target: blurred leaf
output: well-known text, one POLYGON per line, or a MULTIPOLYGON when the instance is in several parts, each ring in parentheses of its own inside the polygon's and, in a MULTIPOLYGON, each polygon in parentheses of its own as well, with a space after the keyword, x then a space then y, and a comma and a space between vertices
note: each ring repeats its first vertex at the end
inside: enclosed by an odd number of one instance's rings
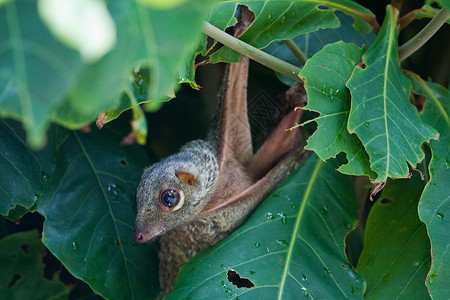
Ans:
POLYGON ((364 282, 348 263, 345 253, 345 237, 355 224, 357 219, 353 187, 350 178, 335 171, 334 167, 324 163, 313 154, 289 179, 262 204, 246 223, 221 243, 198 254, 182 268, 174 290, 166 299, 297 299, 305 297, 321 299, 361 298, 364 289, 364 282), (254 288, 238 287, 230 283, 231 268, 242 278, 246 278, 254 284, 254 288))
POLYGON ((130 83, 130 72, 137 67, 149 68, 151 73, 149 81, 149 98, 156 100, 164 98, 173 93, 180 71, 184 66, 186 60, 198 44, 201 34, 202 21, 206 18, 214 1, 198 0, 188 1, 169 10, 155 10, 143 7, 133 1, 108 1, 108 9, 117 27, 117 42, 115 48, 94 64, 83 64, 77 52, 65 47, 53 38, 38 16, 36 2, 29 0, 9 1, 0 7, 0 29, 0 41, 6 50, 0 53, 0 113, 4 116, 12 117, 23 122, 27 133, 28 140, 34 148, 45 144, 45 132, 51 120, 70 128, 77 128, 96 119, 98 113, 106 111, 118 103, 122 92, 130 83))
POLYGON ((153 8, 158 9, 165 9, 172 8, 179 5, 189 0, 134 0, 137 2, 143 5, 146 5, 153 8))
POLYGON ((430 264, 430 246, 425 226, 418 218, 417 207, 425 181, 420 178, 418 172, 414 172, 412 179, 389 180, 380 197, 371 209, 366 225, 364 240, 364 247, 358 263, 358 271, 367 282, 367 288, 364 299, 429 299, 428 293, 424 283, 430 264))
POLYGON ((446 9, 450 10, 450 0, 425 0, 425 2, 426 4, 439 3, 441 6, 446 8, 446 9))
POLYGON ((388 5, 387 11, 383 25, 375 41, 363 56, 362 61, 366 67, 356 67, 346 86, 351 90, 352 102, 348 124, 349 133, 356 133, 363 144, 370 158, 371 169, 377 173, 376 182, 385 182, 388 177, 399 178, 409 176, 408 163, 414 166, 425 157, 420 147, 423 142, 437 138, 437 132, 429 126, 422 123, 416 109, 409 101, 410 84, 398 64, 397 24, 398 10, 388 5))
POLYGON ((147 137, 148 129, 146 117, 144 112, 134 96, 130 90, 127 94, 131 107, 133 119, 131 121, 131 132, 122 140, 121 145, 131 145, 136 143, 141 145, 145 145, 147 137))
POLYGON ((154 245, 137 245, 132 240, 132 229, 134 224, 135 210, 134 194, 142 168, 147 165, 146 156, 142 149, 130 146, 123 148, 119 146, 123 133, 123 123, 117 121, 100 130, 94 129, 89 133, 72 132, 66 140, 58 147, 49 143, 47 149, 54 153, 55 171, 48 177, 43 196, 38 200, 37 209, 45 218, 43 234, 43 242, 73 275, 85 281, 98 293, 108 299, 143 299, 157 294, 157 259, 154 245))
POLYGON ((421 116, 422 120, 427 124, 436 128, 440 134, 438 141, 431 141, 432 158, 429 167, 430 179, 425 188, 419 204, 419 214, 420 218, 426 225, 431 242, 431 246, 433 258, 431 269, 428 275, 426 283, 430 291, 431 296, 435 299, 445 299, 448 295, 450 272, 449 266, 450 258, 450 254, 448 250, 450 247, 450 238, 448 234, 448 228, 450 228, 450 188, 448 184, 450 176, 450 106, 448 90, 438 84, 424 81, 418 76, 412 73, 407 73, 408 76, 412 83, 413 91, 418 94, 426 96, 426 101, 421 116))
POLYGON ((28 209, 32 207, 37 199, 42 193, 43 185, 45 180, 46 174, 42 169, 39 160, 36 156, 29 148, 23 139, 23 135, 18 132, 22 131, 19 125, 15 122, 7 122, 0 120, 0 180, 0 214, 8 215, 18 204, 28 209))
POLYGON ((165 99, 154 101, 149 98, 149 87, 150 73, 148 69, 141 69, 134 72, 132 82, 129 87, 126 88, 118 104, 107 111, 107 116, 105 120, 105 124, 117 118, 125 111, 131 109, 135 106, 146 103, 145 107, 147 110, 148 105, 157 103, 162 105, 163 102, 169 101, 171 97, 167 96, 165 99))
POLYGON ((299 76, 305 79, 305 86, 308 96, 308 105, 303 109, 319 112, 320 116, 313 120, 317 122, 318 127, 314 134, 308 139, 306 149, 313 150, 324 161, 342 152, 346 154, 348 163, 339 167, 339 171, 345 174, 354 175, 370 175, 374 177, 369 165, 369 158, 361 142, 355 134, 350 134, 347 129, 347 121, 351 104, 350 92, 345 85, 353 70, 360 61, 363 50, 352 44, 340 41, 326 46, 307 61, 299 76))
MULTIPOLYGON (((372 22, 376 19, 371 11, 352 1, 345 0, 333 1, 260 1, 237 1, 220 3, 216 5, 209 19, 214 26, 214 20, 221 18, 229 22, 230 16, 234 15, 237 4, 245 5, 255 14, 255 18, 251 26, 241 35, 240 39, 245 42, 258 48, 264 48, 274 40, 291 39, 299 35, 315 31, 321 28, 333 28, 339 26, 339 21, 334 14, 335 10, 340 10, 349 15, 356 18, 360 25, 364 24, 368 25, 357 28, 366 32, 370 31, 370 27, 367 22, 372 22)), ((230 62, 237 62, 241 55, 226 46, 211 56, 211 62, 225 61, 230 62)))
POLYGON ((76 81, 82 70, 82 64, 77 52, 67 48, 55 40, 39 18, 37 12, 36 1, 26 0, 9 1, 0 8, 0 42, 6 49, 0 52, 0 115, 11 117, 22 121, 28 134, 28 140, 34 147, 41 146, 45 143, 45 132, 49 123, 49 115, 54 107, 63 101, 65 94, 76 81))
POLYGON ((0 272, 0 299, 38 300, 51 299, 57 300, 67 299, 70 289, 58 280, 58 272, 54 274, 51 280, 44 277, 44 265, 42 261, 44 252, 44 248, 39 238, 37 231, 30 231, 12 234, 0 240, 0 264, 2 267, 2 272, 0 272))
POLYGON ((116 29, 115 24, 106 6, 105 2, 93 0, 67 0, 63 1, 55 0, 38 0, 38 10, 40 16, 54 35, 64 44, 77 50, 85 62, 92 63, 97 61, 114 47, 116 40, 116 29))

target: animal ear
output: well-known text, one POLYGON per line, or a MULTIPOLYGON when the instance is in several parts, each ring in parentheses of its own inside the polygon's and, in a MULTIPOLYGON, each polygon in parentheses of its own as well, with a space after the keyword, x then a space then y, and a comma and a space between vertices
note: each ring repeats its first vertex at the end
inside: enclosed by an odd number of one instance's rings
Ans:
POLYGON ((176 176, 184 183, 191 186, 194 186, 196 182, 194 175, 191 174, 191 173, 183 171, 180 171, 176 173, 176 176))

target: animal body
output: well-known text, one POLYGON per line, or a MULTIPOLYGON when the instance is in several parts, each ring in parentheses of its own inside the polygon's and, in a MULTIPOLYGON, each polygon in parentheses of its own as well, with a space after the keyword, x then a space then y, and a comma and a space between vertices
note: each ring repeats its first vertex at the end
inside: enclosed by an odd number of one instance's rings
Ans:
POLYGON ((192 141, 181 148, 180 152, 166 158, 144 170, 137 192, 137 213, 134 232, 134 240, 139 243, 151 241, 160 236, 160 258, 159 279, 163 295, 169 292, 173 287, 180 269, 195 253, 222 240, 243 223, 259 204, 296 168, 307 154, 298 146, 298 135, 295 131, 285 131, 297 123, 302 111, 291 109, 278 124, 256 153, 254 153, 247 112, 247 79, 249 60, 245 58, 239 63, 228 65, 217 110, 212 122, 206 139, 192 141))

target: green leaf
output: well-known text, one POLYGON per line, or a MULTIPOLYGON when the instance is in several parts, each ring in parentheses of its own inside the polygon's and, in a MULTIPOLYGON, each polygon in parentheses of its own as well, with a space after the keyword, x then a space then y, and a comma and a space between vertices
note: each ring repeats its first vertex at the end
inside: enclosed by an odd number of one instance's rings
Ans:
POLYGON ((43 261, 44 248, 36 231, 30 231, 12 234, 0 240, 0 263, 2 267, 2 272, 0 272, 0 299, 42 300, 49 299, 67 299, 70 289, 58 280, 58 272, 54 274, 52 279, 48 279, 44 277, 44 266, 43 261))
MULTIPOLYGON (((342 25, 337 28, 331 28, 323 29, 299 36, 292 40, 307 57, 311 57, 326 45, 338 41, 342 41, 355 44, 361 47, 364 45, 369 46, 375 38, 375 34, 372 32, 366 34, 356 31, 352 25, 353 19, 349 16, 342 13, 343 12, 336 11, 335 13, 342 25)), ((292 64, 300 66, 299 60, 295 57, 290 49, 282 41, 278 40, 273 42, 263 50, 266 52, 283 60, 292 64)), ((294 81, 292 79, 280 74, 277 74, 285 84, 292 85, 294 81)))
MULTIPOLYGON (((49 131, 49 143, 41 152, 31 152, 20 139, 23 134, 15 122, 1 122, 2 130, 6 128, 11 132, 10 140, 3 140, 5 135, 1 136, 2 153, 20 150, 16 155, 9 156, 12 165, 27 171, 22 174, 12 172, 7 175, 12 179, 3 178, 2 190, 9 194, 15 193, 20 182, 24 181, 33 186, 41 186, 40 194, 35 197, 39 199, 33 208, 46 217, 44 224, 43 239, 46 246, 67 268, 72 274, 88 283, 96 292, 109 299, 142 299, 158 293, 156 249, 154 245, 137 245, 132 240, 132 232, 135 216, 135 191, 143 167, 148 164, 145 151, 137 146, 120 147, 120 142, 129 130, 126 119, 119 119, 107 125, 100 131, 94 128, 90 133, 71 132, 57 126, 52 126, 49 131), (34 160, 36 165, 32 168, 24 164, 34 160), (17 148, 18 143, 23 149, 17 148)), ((1 205, 9 203, 9 199, 1 199, 1 205)))
MULTIPOLYGON (((339 26, 339 21, 334 13, 335 9, 340 10, 356 18, 363 23, 367 21, 372 22, 375 16, 367 9, 354 2, 346 0, 332 1, 238 1, 219 3, 215 8, 209 19, 213 25, 215 19, 220 18, 228 21, 234 13, 238 4, 245 5, 255 14, 255 18, 252 24, 240 37, 241 40, 260 49, 264 48, 274 40, 291 39, 299 35, 315 31, 321 28, 333 28, 339 26)), ((215 53, 210 58, 212 62, 226 61, 231 62, 237 62, 241 55, 229 48, 225 47, 215 53)), ((370 26, 366 26, 364 30, 370 29, 370 26)))
POLYGON ((28 209, 32 207, 37 199, 42 193, 43 186, 46 174, 42 169, 39 160, 33 152, 29 148, 23 138, 19 124, 12 122, 7 122, 0 120, 0 180, 0 214, 8 215, 18 204, 28 209))
POLYGON ((96 63, 84 64, 81 60, 78 53, 62 45, 52 36, 39 18, 35 1, 27 0, 9 1, 0 7, 0 43, 4 45, 5 50, 0 52, 0 114, 20 120, 24 123, 29 142, 35 147, 43 146, 45 139, 45 132, 51 120, 70 128, 77 128, 96 119, 98 113, 105 112, 119 102, 122 91, 128 87, 131 80, 130 74, 137 66, 149 68, 151 73, 149 84, 149 99, 158 100, 172 94, 176 86, 180 70, 184 67, 185 61, 197 46, 201 35, 202 21, 207 18, 210 9, 214 1, 192 0, 167 10, 151 9, 142 6, 133 1, 108 1, 108 9, 117 27, 117 39, 116 46, 96 63))
POLYGON ((431 269, 428 275, 426 284, 430 291, 431 296, 435 299, 443 299, 447 297, 449 293, 449 287, 450 269, 448 268, 450 259, 450 254, 448 250, 450 247, 450 238, 448 234, 448 228, 450 228, 450 189, 447 183, 450 176, 450 103, 448 90, 436 83, 426 82, 416 75, 408 72, 408 76, 412 83, 413 91, 418 94, 426 96, 426 100, 421 115, 422 120, 426 123, 434 127, 441 133, 438 141, 431 141, 432 158, 429 167, 430 179, 425 188, 419 204, 419 214, 420 218, 426 225, 431 242, 431 246, 433 258, 431 269))
POLYGON ((115 122, 104 127, 101 131, 94 129, 89 133, 72 132, 60 145, 48 144, 48 151, 54 152, 55 167, 54 172, 48 177, 43 196, 37 201, 37 209, 45 218, 43 234, 43 242, 73 275, 85 281, 98 293, 108 299, 143 299, 157 294, 157 262, 156 251, 153 244, 145 245, 137 245, 132 240, 132 231, 135 215, 135 206, 134 195, 141 171, 147 163, 143 149, 132 147, 121 148, 119 144, 123 134, 123 124, 115 122))
POLYGON ((340 41, 326 46, 307 61, 299 76, 305 80, 305 86, 308 96, 308 104, 304 109, 319 112, 320 116, 314 119, 318 125, 316 132, 307 140, 308 144, 305 149, 313 150, 324 161, 342 152, 346 153, 348 163, 338 168, 342 173, 352 175, 370 175, 374 177, 370 169, 369 158, 361 142, 355 134, 350 134, 347 129, 347 121, 350 110, 351 100, 349 91, 345 85, 353 70, 360 61, 363 50, 352 44, 340 41))
POLYGON ((364 288, 364 282, 348 263, 345 253, 345 236, 355 224, 357 219, 353 186, 350 178, 335 171, 333 166, 324 163, 312 154, 289 179, 263 203, 244 225, 234 232, 231 236, 215 246, 199 253, 181 269, 174 291, 165 299, 296 299, 307 297, 322 299, 361 298, 364 288), (231 269, 254 284, 253 288, 238 287, 232 284, 227 277, 231 269))
POLYGON ((367 282, 367 288, 364 299, 425 299, 429 298, 424 282, 430 265, 430 246, 426 231, 425 224, 420 221, 417 212, 417 207, 421 193, 425 184, 416 171, 411 179, 389 180, 380 197, 371 209, 366 225, 364 240, 364 247, 358 263, 358 271, 367 282))
POLYGON ((351 90, 352 102, 348 123, 348 128, 351 133, 356 133, 363 144, 370 158, 371 169, 377 173, 376 182, 385 182, 388 177, 398 178, 407 177, 409 173, 408 163, 414 166, 425 157, 420 147, 422 143, 437 138, 437 132, 431 127, 422 123, 416 109, 409 101, 410 84, 398 64, 397 23, 398 11, 388 6, 387 11, 383 25, 375 41, 362 57, 365 68, 356 67, 346 86, 351 90))

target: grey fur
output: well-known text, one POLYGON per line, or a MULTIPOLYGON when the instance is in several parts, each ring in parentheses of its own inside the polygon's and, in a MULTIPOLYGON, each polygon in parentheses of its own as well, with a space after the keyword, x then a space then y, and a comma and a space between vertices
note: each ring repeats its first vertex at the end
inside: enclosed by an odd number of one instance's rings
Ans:
POLYGON ((184 223, 188 222, 196 216, 204 207, 207 203, 203 201, 208 194, 213 191, 218 177, 218 165, 214 151, 210 144, 202 140, 196 140, 190 142, 181 148, 180 152, 166 158, 144 170, 137 192, 136 198, 137 204, 137 215, 135 225, 136 230, 147 232, 150 228, 155 235, 160 235, 184 223), (183 207, 176 211, 169 212, 162 210, 159 204, 159 195, 160 191, 169 187, 173 187, 177 188, 183 192, 185 200, 183 207), (181 171, 188 172, 195 176, 195 185, 191 186, 182 182, 175 174, 181 171))

